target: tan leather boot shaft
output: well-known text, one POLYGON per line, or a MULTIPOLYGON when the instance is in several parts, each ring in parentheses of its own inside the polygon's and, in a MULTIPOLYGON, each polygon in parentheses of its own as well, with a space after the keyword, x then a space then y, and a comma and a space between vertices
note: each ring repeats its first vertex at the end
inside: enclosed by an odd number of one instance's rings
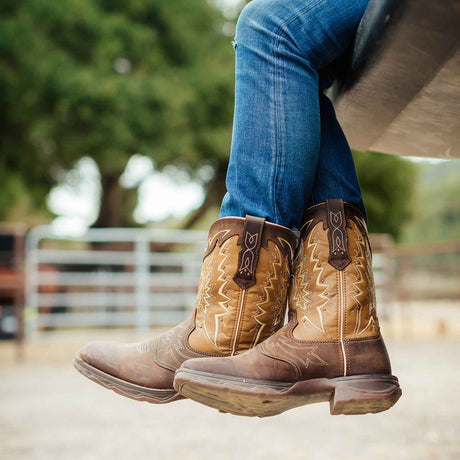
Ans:
POLYGON ((233 355, 247 350, 268 337, 281 327, 284 319, 287 294, 296 240, 294 233, 288 229, 248 215, 247 218, 222 218, 210 228, 208 243, 205 253, 197 300, 196 326, 189 338, 189 343, 192 348, 207 353, 233 355))
POLYGON ((375 304, 375 290, 373 280, 370 249, 365 221, 353 207, 339 200, 328 200, 326 205, 320 205, 309 210, 306 223, 302 229, 298 252, 296 256, 295 265, 289 299, 289 307, 297 313, 298 326, 294 330, 294 335, 298 340, 321 341, 330 341, 374 337, 378 335, 379 328, 375 304))

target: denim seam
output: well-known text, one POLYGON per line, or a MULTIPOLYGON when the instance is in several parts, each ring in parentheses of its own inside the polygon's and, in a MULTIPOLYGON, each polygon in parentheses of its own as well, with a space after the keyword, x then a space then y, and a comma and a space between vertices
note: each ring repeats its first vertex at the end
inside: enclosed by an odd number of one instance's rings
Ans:
POLYGON ((281 36, 280 32, 287 26, 296 20, 300 16, 320 4, 324 0, 317 0, 317 1, 309 5, 297 12, 287 19, 273 31, 277 38, 272 53, 275 62, 274 79, 274 117, 276 121, 274 136, 275 152, 275 158, 273 162, 274 166, 274 170, 272 176, 272 193, 271 200, 274 211, 276 221, 280 223, 281 219, 278 203, 279 202, 278 191, 278 186, 279 166, 283 157, 280 153, 281 147, 280 139, 282 138, 281 131, 282 120, 280 115, 282 112, 282 98, 279 98, 278 105, 276 102, 276 95, 279 94, 280 80, 283 70, 279 64, 279 60, 277 57, 281 42, 281 36))
MULTIPOLYGON (((319 4, 324 2, 324 0, 317 0, 317 1, 307 6, 291 16, 287 19, 274 30, 274 32, 277 37, 277 39, 275 45, 276 50, 277 48, 281 37, 279 33, 281 31, 285 32, 287 31, 281 29, 283 29, 289 25, 297 19, 303 14, 307 12, 315 7, 319 4)), ((299 49, 300 52, 303 51, 299 49)))

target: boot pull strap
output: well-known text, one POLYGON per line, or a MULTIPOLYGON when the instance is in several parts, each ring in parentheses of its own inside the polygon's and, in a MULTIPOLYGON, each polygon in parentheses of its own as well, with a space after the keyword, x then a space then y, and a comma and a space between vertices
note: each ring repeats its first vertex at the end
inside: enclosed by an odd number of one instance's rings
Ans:
POLYGON ((259 253, 262 240, 262 236, 265 220, 264 218, 246 215, 243 233, 240 239, 241 251, 240 249, 238 267, 233 279, 240 288, 246 289, 254 285, 256 282, 255 274, 259 257, 259 253))
POLYGON ((326 202, 326 220, 328 229, 329 251, 328 263, 338 270, 343 271, 351 262, 348 246, 348 236, 346 228, 347 224, 344 207, 344 203, 342 199, 328 199, 326 202))

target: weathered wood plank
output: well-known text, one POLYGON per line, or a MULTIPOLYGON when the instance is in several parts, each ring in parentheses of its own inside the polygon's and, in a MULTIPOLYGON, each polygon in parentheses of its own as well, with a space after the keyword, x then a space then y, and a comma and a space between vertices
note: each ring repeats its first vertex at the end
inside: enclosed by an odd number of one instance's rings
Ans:
MULTIPOLYGON (((458 109, 460 102, 460 61, 458 55, 460 37, 459 4, 457 0, 407 0, 394 18, 390 17, 383 35, 379 38, 364 67, 357 72, 351 59, 345 72, 332 94, 336 107, 337 114, 352 148, 358 150, 374 150, 401 155, 453 158, 460 158, 460 131, 458 109)), ((363 17, 364 26, 358 31, 357 45, 364 35, 374 39, 367 31, 372 25, 372 19, 363 17)), ((371 0, 371 4, 382 4, 385 0, 371 0)))

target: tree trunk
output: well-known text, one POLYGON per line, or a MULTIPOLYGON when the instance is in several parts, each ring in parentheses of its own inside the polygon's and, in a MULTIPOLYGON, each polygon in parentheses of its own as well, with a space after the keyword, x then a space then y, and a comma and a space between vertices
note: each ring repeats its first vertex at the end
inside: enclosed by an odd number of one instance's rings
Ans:
POLYGON ((225 183, 227 167, 227 162, 219 164, 216 169, 215 175, 207 185, 206 188, 206 196, 204 201, 201 206, 191 213, 190 213, 183 226, 184 229, 190 229, 201 219, 212 206, 220 206, 223 197, 226 191, 226 187, 225 183))
POLYGON ((121 173, 113 173, 109 174, 101 174, 101 183, 102 191, 99 215, 92 227, 133 227, 135 224, 132 214, 136 205, 137 195, 137 189, 125 189, 120 185, 119 180, 121 173))

